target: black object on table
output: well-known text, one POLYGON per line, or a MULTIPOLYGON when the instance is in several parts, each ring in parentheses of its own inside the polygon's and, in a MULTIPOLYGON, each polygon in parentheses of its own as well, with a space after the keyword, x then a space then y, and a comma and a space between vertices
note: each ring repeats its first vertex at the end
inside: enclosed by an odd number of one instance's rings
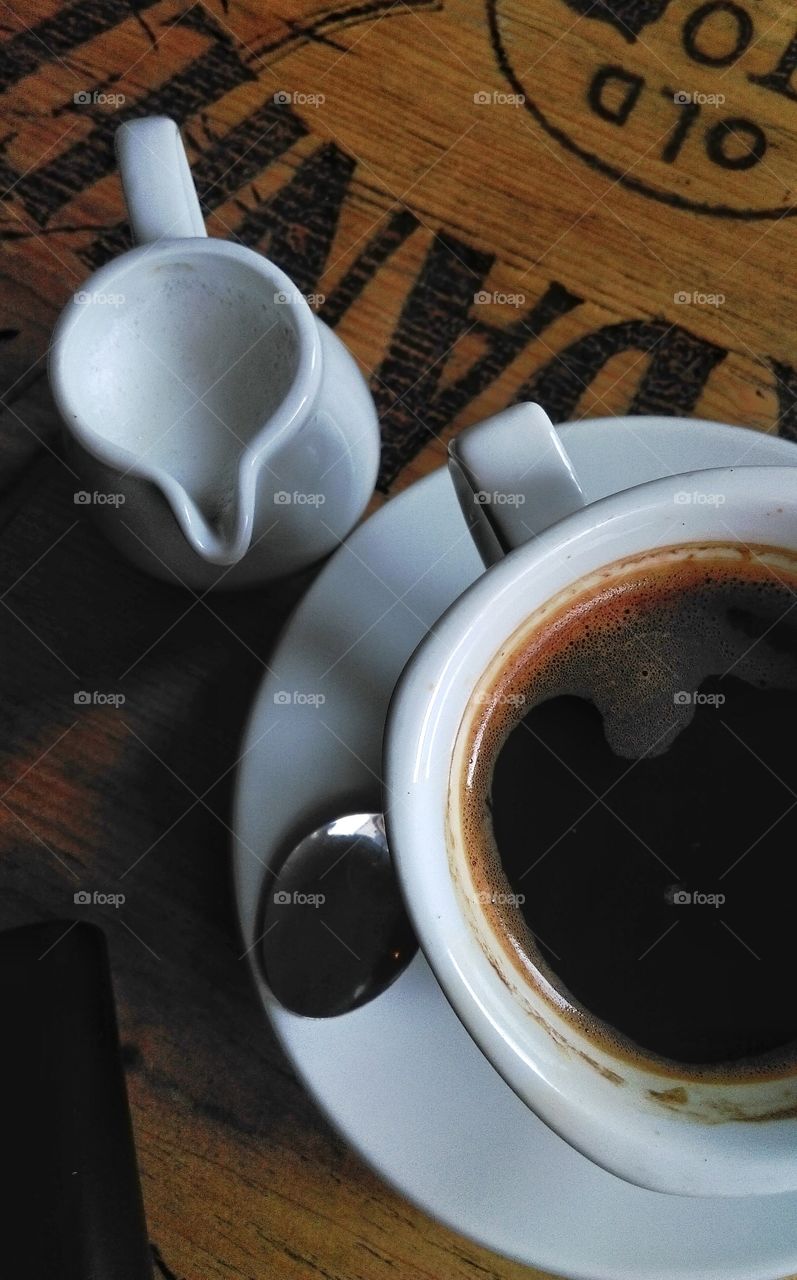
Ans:
POLYGON ((106 942, 103 932, 94 925, 61 920, 17 928, 0 934, 0 1153, 5 1174, 0 1192, 0 1275, 18 1280, 152 1280, 152 1269, 121 1059, 106 942))

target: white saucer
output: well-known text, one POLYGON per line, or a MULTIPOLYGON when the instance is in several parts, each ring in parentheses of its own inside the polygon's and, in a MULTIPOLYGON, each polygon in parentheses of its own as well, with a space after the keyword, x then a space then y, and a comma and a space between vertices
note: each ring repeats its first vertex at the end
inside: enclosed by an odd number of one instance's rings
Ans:
MULTIPOLYGON (((269 995, 250 951, 249 958, 265 1011, 303 1083, 343 1137, 393 1186, 432 1216, 488 1247, 532 1266, 590 1280, 773 1280, 797 1269, 797 1194, 739 1199, 690 1199, 641 1190, 602 1170, 567 1145, 524 1106, 483 1057, 453 1013, 420 953, 393 986, 373 1003, 338 1019, 312 1020, 286 1013, 269 995)), ((416 644, 453 599, 482 571, 444 468, 398 496, 351 535, 318 577, 282 635, 249 719, 238 776, 235 808, 234 881, 244 947, 253 945, 264 869, 299 836, 329 817, 357 809, 379 809, 381 740, 385 713, 396 678, 416 644), (301 700, 307 694, 324 694, 323 705, 301 700), (274 702, 280 691, 289 693, 290 703, 274 702)), ((665 474, 733 464, 797 464, 797 445, 757 433, 691 420, 639 417, 585 421, 560 428, 588 501, 665 474)))

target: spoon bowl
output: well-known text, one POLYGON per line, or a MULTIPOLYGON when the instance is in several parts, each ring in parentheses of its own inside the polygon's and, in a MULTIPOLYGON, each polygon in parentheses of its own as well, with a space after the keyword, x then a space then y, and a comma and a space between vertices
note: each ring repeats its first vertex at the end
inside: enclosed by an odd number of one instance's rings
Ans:
POLYGON ((277 999, 292 1012, 311 1017, 330 1017, 352 1011, 379 995, 403 972, 417 950, 417 941, 408 919, 390 857, 382 814, 359 813, 333 819, 306 836, 290 851, 277 875, 271 877, 264 895, 260 953, 266 980, 277 999))

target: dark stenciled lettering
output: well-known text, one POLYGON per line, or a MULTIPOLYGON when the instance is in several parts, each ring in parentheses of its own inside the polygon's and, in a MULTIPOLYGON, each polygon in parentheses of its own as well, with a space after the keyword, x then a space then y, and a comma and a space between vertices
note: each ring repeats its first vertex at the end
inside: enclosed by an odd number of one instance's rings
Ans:
POLYGON ((663 320, 628 320, 600 328, 580 337, 546 362, 518 392, 517 399, 539 401, 554 421, 561 422, 573 417, 583 394, 609 360, 622 352, 634 350, 650 354, 650 360, 629 409, 630 413, 683 415, 691 413, 711 372, 727 355, 726 350, 663 320))
POLYGON ((44 227, 55 214, 81 192, 115 170, 114 134, 121 123, 130 118, 151 114, 171 116, 180 122, 199 112, 246 81, 255 79, 254 74, 242 61, 235 49, 225 43, 215 42, 205 52, 177 74, 130 105, 111 113, 95 113, 95 126, 78 142, 18 179, 14 185, 14 194, 39 227, 44 227))
POLYGON ((306 294, 315 291, 329 257, 341 210, 348 193, 356 162, 333 142, 321 146, 302 162, 289 182, 283 186, 268 200, 256 205, 246 213, 236 233, 241 241, 264 252, 289 275, 298 289, 306 294))
POLYGON ((590 84, 588 91, 588 102, 593 111, 601 118, 615 124, 624 125, 636 103, 644 83, 643 77, 626 71, 621 67, 616 65, 607 65, 598 69, 590 84), (618 87, 622 96, 618 96, 618 87))
POLYGON ((479 320, 473 330, 485 343, 485 352, 460 378, 441 391, 434 405, 442 427, 447 425, 493 382, 528 345, 541 335, 559 318, 567 314, 582 304, 583 299, 556 281, 552 281, 531 308, 510 324, 500 328, 479 320))
POLYGON ((485 0, 490 38, 497 67, 516 94, 523 94, 523 109, 560 146, 612 182, 672 207, 726 219, 765 220, 797 215, 797 201, 784 208, 779 192, 789 187, 789 138, 775 146, 773 135, 785 122, 780 108, 764 94, 751 94, 747 85, 757 86, 791 102, 797 101, 797 83, 791 84, 797 65, 797 31, 788 22, 787 6, 782 6, 784 33, 777 29, 783 24, 756 22, 756 8, 747 0, 689 0, 677 7, 634 0, 561 0, 585 22, 609 23, 632 46, 621 63, 603 64, 601 39, 596 42, 591 66, 588 51, 580 61, 586 63, 584 98, 574 99, 574 83, 568 74, 556 75, 544 86, 532 77, 534 32, 502 17, 511 0, 485 0), (600 148, 600 131, 576 128, 585 111, 610 124, 624 126, 646 114, 646 137, 661 115, 660 101, 652 121, 651 96, 670 97, 670 90, 661 85, 661 70, 666 65, 679 111, 660 149, 645 149, 630 168, 591 148, 596 138, 600 148), (731 187, 715 187, 722 199, 700 199, 695 170, 705 159, 722 169, 740 171, 758 168, 754 180, 731 187), (746 70, 752 51, 760 59, 764 36, 780 42, 782 52, 770 54, 772 64, 768 72, 746 70), (672 46, 668 57, 659 56, 641 32, 647 24, 661 22, 660 38, 672 46), (728 102, 736 113, 744 100, 750 116, 736 115, 718 127, 715 109, 728 102), (701 68, 733 70, 733 79, 707 80, 696 72, 701 68), (689 173, 674 163, 698 141, 702 154, 692 153, 689 173), (698 132, 693 129, 702 108, 712 107, 712 116, 698 132), (648 155, 653 162, 650 172, 642 163, 648 155), (659 157, 671 168, 662 173, 659 157), (734 146, 733 133, 743 144, 734 146), (768 152, 768 164, 759 165, 768 152))
POLYGON ((675 102, 678 107, 678 115, 676 123, 667 140, 661 154, 664 161, 671 164, 675 161, 701 110, 699 103, 693 102, 690 95, 683 95, 689 100, 681 102, 675 91, 666 86, 661 89, 662 96, 671 103, 675 102))
POLYGON ((154 6, 159 0, 137 0, 133 10, 128 0, 78 0, 77 4, 66 4, 51 16, 13 35, 0 48, 0 91, 5 91, 52 60, 61 58, 73 50, 129 19, 134 12, 137 16, 154 6))
POLYGON ((797 93, 790 83, 792 74, 797 66, 797 32, 795 32, 782 54, 777 64, 773 70, 767 73, 759 74, 749 73, 747 78, 750 82, 771 90, 793 101, 797 101, 797 93))
POLYGON ((684 24, 682 35, 684 48, 689 57, 700 64, 715 67, 728 66, 738 60, 747 48, 753 38, 753 23, 746 10, 731 0, 710 0, 693 12, 684 24), (730 15, 736 27, 736 32, 734 44, 720 53, 711 52, 700 45, 698 38, 699 33, 706 23, 717 13, 730 15))
POLYGON ((472 315, 474 298, 493 263, 493 256, 478 251, 451 236, 438 234, 434 239, 417 279, 405 303, 386 356, 370 383, 382 424, 383 448, 379 487, 385 491, 405 464, 435 437, 445 430, 467 405, 493 383, 522 350, 557 319, 581 304, 582 299, 554 281, 539 300, 521 317, 501 330, 472 315), (441 387, 448 357, 460 339, 471 330, 483 340, 486 350, 461 377, 446 387, 441 387))
POLYGON ((384 224, 368 240, 331 294, 327 295, 320 312, 322 319, 333 327, 337 324, 379 269, 398 249, 420 224, 415 216, 406 208, 400 207, 389 216, 384 224))
POLYGON ((767 139, 762 129, 754 122, 741 117, 735 117, 721 120, 708 129, 706 135, 706 149, 710 159, 721 167, 732 170, 744 170, 752 168, 759 163, 767 149, 767 139))
POLYGON ((659 20, 668 6, 669 0, 564 0, 570 9, 580 15, 611 24, 629 43, 635 43, 644 27, 659 20))
MULTIPOLYGON (((406 463, 433 438, 446 430, 552 323, 581 305, 583 299, 555 280, 501 326, 489 322, 473 299, 493 266, 494 256, 444 232, 435 236, 406 299, 385 357, 371 380, 383 428, 384 445, 380 487, 386 489, 406 463), (478 338, 479 354, 459 377, 445 380, 449 354, 469 331, 478 338)), ((231 230, 244 242, 263 249, 290 274, 302 291, 327 293, 320 313, 329 324, 336 325, 373 277, 419 227, 418 219, 405 206, 389 210, 361 247, 333 290, 325 290, 324 281, 341 212, 350 191, 357 161, 329 141, 300 161, 289 181, 264 201, 239 203, 240 220, 231 230)), ((726 357, 726 350, 660 320, 635 319, 603 327, 576 340, 542 366, 519 390, 515 399, 539 399, 558 422, 574 415, 581 397, 609 359, 628 349, 650 356, 629 409, 636 413, 690 414, 713 368, 726 357)), ((6 163, 2 172, 41 227, 76 194, 113 171, 113 131, 127 117, 154 111, 187 120, 254 75, 228 39, 207 14, 184 19, 213 41, 207 50, 189 66, 121 112, 92 117, 93 128, 83 140, 21 179, 6 163)), ((290 105, 269 99, 225 134, 206 137, 192 167, 204 210, 210 211, 224 204, 308 134, 308 127, 290 105)), ((622 128, 645 90, 645 78, 616 63, 598 68, 589 89, 589 103, 596 116, 622 128)), ((736 118, 713 123, 704 136, 710 159, 725 168, 750 168, 766 151, 766 137, 752 121, 736 118)), ((667 4, 597 4, 591 15, 623 28, 626 39, 663 14, 667 4)), ((56 14, 53 40, 79 40, 78 30, 91 33, 110 13, 82 0, 56 14)), ((797 372, 773 361, 781 414, 780 433, 797 439, 797 372)), ((677 118, 662 155, 670 164, 676 159, 702 108, 692 100, 676 104, 677 118)), ((92 269, 127 247, 126 226, 120 222, 79 253, 92 269)), ((768 75, 749 78, 786 97, 796 97, 788 82, 797 62, 797 35, 768 75)), ((736 49, 745 43, 747 28, 734 5, 704 5, 691 16, 690 39, 700 50, 699 32, 712 13, 723 10, 736 20, 736 49)), ((677 94, 661 90, 672 101, 677 94)))
MULTIPOLYGON (((207 213, 222 205, 244 185, 252 181, 267 167, 308 134, 308 129, 299 116, 289 107, 276 104, 270 99, 246 118, 206 147, 192 165, 192 172, 203 210, 207 213)), ((94 269, 129 247, 129 237, 126 223, 118 223, 100 235, 78 255, 89 268, 94 269)))
POLYGON ((383 430, 383 454, 381 483, 388 484, 408 458, 418 451, 436 432, 432 405, 449 352, 474 323, 470 315, 475 294, 493 263, 494 255, 475 249, 446 232, 435 236, 417 277, 404 304, 385 357, 370 382, 383 430))
POLYGON ((772 358, 768 361, 775 377, 775 388, 778 404, 778 416, 776 424, 779 435, 797 443, 797 369, 784 362, 772 358))

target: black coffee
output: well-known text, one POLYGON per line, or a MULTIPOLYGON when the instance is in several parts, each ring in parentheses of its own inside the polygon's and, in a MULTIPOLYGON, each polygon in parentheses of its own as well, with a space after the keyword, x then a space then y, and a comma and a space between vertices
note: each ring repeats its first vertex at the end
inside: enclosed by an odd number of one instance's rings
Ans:
POLYGON ((684 1064, 730 1064, 733 1072, 774 1069, 797 1058, 797 994, 795 984, 793 867, 797 858, 797 561, 770 550, 715 546, 672 549, 617 567, 591 589, 576 594, 536 630, 528 630, 484 698, 472 731, 468 776, 463 781, 464 832, 475 882, 514 961, 539 966, 581 1022, 627 1051, 635 1047, 684 1064))

